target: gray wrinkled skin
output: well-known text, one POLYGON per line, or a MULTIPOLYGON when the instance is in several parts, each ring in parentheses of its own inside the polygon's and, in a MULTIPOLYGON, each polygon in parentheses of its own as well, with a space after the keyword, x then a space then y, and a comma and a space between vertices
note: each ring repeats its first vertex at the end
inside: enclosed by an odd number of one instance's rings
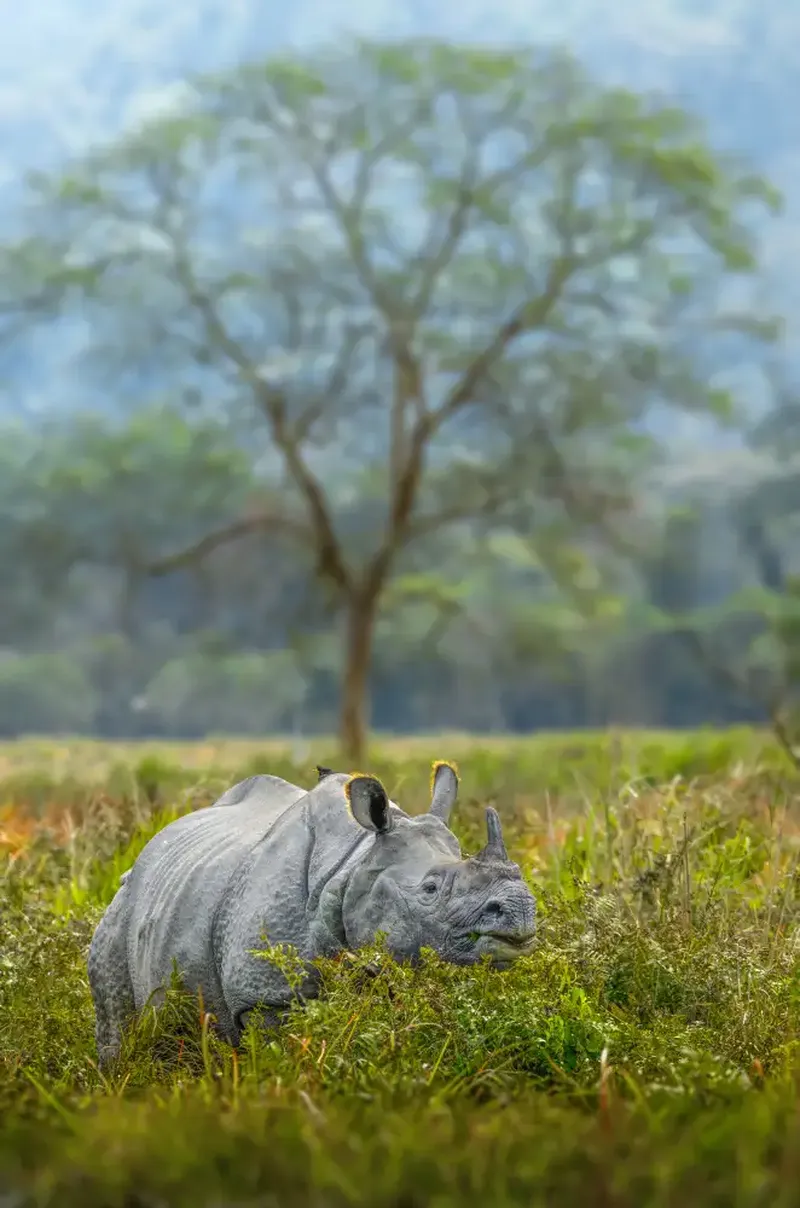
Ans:
MULTIPOLYGON (((124 1025, 150 1001, 159 1002, 176 963, 187 991, 200 992, 223 1037, 237 1045, 250 1012, 260 1007, 273 1022, 289 1004, 293 994, 280 971, 251 953, 265 944, 293 944, 305 961, 370 944, 381 931, 394 958, 413 961, 424 945, 455 964, 472 964, 487 954, 500 968, 533 949, 536 902, 504 849, 498 814, 487 808, 488 845, 476 856, 463 860, 457 840, 447 825, 459 789, 456 774, 448 764, 436 765, 430 812, 411 818, 388 799, 381 783, 369 776, 350 777, 320 767, 318 783, 310 792, 269 775, 256 776, 231 788, 212 806, 174 821, 150 841, 127 873, 93 936, 87 969, 95 1008, 97 1051, 102 1065, 118 1056, 124 1025)), ((301 994, 311 998, 318 990, 311 968, 301 994)))

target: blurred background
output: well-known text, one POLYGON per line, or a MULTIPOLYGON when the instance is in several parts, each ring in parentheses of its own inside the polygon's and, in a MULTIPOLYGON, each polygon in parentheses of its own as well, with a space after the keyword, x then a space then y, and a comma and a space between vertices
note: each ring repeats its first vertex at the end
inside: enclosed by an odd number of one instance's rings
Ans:
POLYGON ((800 246, 800 10, 777 0, 597 4, 594 0, 331 3, 299 0, 288 11, 252 0, 155 5, 136 0, 13 7, 4 0, 0 112, 0 737, 56 732, 120 738, 335 733, 356 759, 369 731, 494 733, 620 725, 674 727, 768 720, 791 755, 800 616, 796 584, 800 505, 800 298, 795 267, 800 246))

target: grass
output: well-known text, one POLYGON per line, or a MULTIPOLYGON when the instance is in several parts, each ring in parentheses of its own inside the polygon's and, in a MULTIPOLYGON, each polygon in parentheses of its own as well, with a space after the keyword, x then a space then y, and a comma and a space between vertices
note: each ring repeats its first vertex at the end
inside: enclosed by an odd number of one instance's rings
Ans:
POLYGON ((145 1014, 131 1031, 117 1069, 104 1078, 95 1067, 93 1019, 85 969, 87 942, 123 871, 161 825, 184 810, 203 806, 235 780, 260 768, 311 785, 315 762, 338 766, 328 743, 314 750, 226 741, 186 746, 23 741, 0 748, 0 1204, 156 1208, 170 1204, 207 1208, 459 1205, 720 1206, 779 1208, 800 1203, 800 810, 794 774, 767 736, 748 731, 683 734, 554 735, 523 741, 449 738, 378 743, 369 764, 410 810, 425 807, 431 758, 458 758, 463 791, 453 824, 468 851, 482 843, 482 805, 492 801, 501 813, 508 846, 536 890, 541 915, 539 947, 507 973, 445 966, 430 953, 416 971, 395 965, 378 947, 321 964, 324 996, 292 1016, 271 1041, 251 1030, 238 1055, 216 1041, 200 1003, 174 987, 161 1014, 145 1014))

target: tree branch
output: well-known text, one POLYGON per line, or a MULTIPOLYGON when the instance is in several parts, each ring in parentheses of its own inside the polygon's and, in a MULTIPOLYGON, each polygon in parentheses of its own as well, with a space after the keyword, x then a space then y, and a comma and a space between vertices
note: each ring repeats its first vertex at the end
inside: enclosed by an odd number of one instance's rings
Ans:
MULTIPOLYGON (((629 236, 588 256, 578 256, 574 251, 572 223, 574 212, 574 178, 565 181, 564 212, 559 231, 562 243, 561 252, 551 263, 544 289, 539 296, 523 303, 497 331, 492 339, 472 362, 439 408, 421 421, 432 436, 451 415, 472 402, 478 389, 496 363, 519 335, 544 327, 562 296, 564 287, 576 272, 640 248, 653 231, 653 223, 643 223, 629 236)), ((581 295, 581 301, 586 301, 586 295, 581 295)))
POLYGON ((422 253, 424 265, 419 286, 411 305, 411 311, 417 322, 427 311, 437 280, 451 261, 466 230, 475 201, 475 192, 477 181, 479 147, 470 143, 468 152, 464 159, 459 177, 457 198, 446 221, 444 234, 437 249, 428 246, 422 253))
MULTIPOLYGON (((317 155, 312 156, 311 168, 322 197, 338 223, 360 281, 386 322, 389 330, 389 343, 395 370, 394 388, 390 414, 390 458, 389 475, 393 496, 403 489, 404 465, 411 451, 406 448, 406 420, 409 404, 415 402, 418 415, 425 409, 421 370, 411 348, 416 324, 428 305, 437 277, 452 256, 465 228, 472 202, 477 169, 477 149, 470 147, 461 174, 459 198, 449 217, 445 233, 437 251, 426 258, 420 286, 410 308, 405 300, 394 299, 384 288, 374 269, 364 242, 361 224, 374 168, 399 140, 409 135, 417 125, 423 110, 416 106, 408 118, 388 132, 361 156, 351 201, 345 201, 334 186, 326 167, 317 155)), ((404 510, 403 500, 397 500, 392 515, 399 516, 404 510)), ((304 134, 313 142, 312 134, 304 128, 304 134)))
POLYGON ((406 545, 433 535, 452 524, 494 516, 509 501, 508 476, 499 474, 493 482, 479 481, 474 484, 474 489, 470 498, 440 507, 437 511, 424 513, 411 519, 406 527, 405 540, 406 545), (481 488, 484 496, 479 502, 476 498, 476 491, 481 488))
POLYGON ((448 395, 444 403, 432 413, 426 423, 431 435, 449 418, 459 410, 473 401, 477 390, 496 363, 515 339, 525 332, 541 327, 560 298, 563 287, 577 266, 576 260, 570 256, 563 256, 553 260, 544 291, 538 298, 527 301, 517 309, 505 323, 500 326, 492 339, 471 363, 448 395))
POLYGON ((271 386, 265 381, 240 343, 232 336, 223 322, 211 297, 201 289, 192 270, 188 255, 173 232, 166 232, 172 243, 176 275, 190 302, 200 314, 209 338, 236 368, 241 378, 250 388, 269 424, 274 442, 283 455, 288 472, 306 502, 316 542, 318 560, 317 571, 321 576, 329 579, 338 589, 347 592, 351 585, 351 576, 343 555, 321 485, 306 463, 301 451, 298 436, 289 427, 285 397, 283 392, 271 386))
POLYGON ((365 325, 350 326, 344 336, 339 353, 335 359, 325 385, 316 404, 307 406, 303 414, 295 424, 294 434, 298 444, 307 438, 313 426, 321 417, 325 409, 326 402, 341 395, 348 383, 351 365, 361 342, 370 332, 370 328, 365 325))
POLYGON ((526 302, 497 332, 494 338, 473 361, 442 405, 435 411, 422 409, 412 430, 407 453, 399 472, 392 495, 390 515, 384 540, 369 567, 364 582, 364 590, 377 592, 384 580, 398 549, 407 540, 410 520, 417 497, 424 466, 425 453, 431 438, 450 415, 472 401, 479 386, 516 336, 542 324, 560 297, 563 286, 574 269, 576 263, 572 255, 563 255, 553 262, 545 289, 538 299, 526 302))
POLYGON ((261 515, 243 518, 207 535, 192 545, 176 553, 149 563, 146 568, 148 574, 154 577, 160 577, 182 568, 196 565, 220 547, 249 536, 274 532, 289 534, 297 539, 308 542, 311 535, 304 526, 289 517, 269 513, 261 515))
MULTIPOLYGON (((390 323, 398 313, 375 273, 360 229, 363 210, 370 188, 372 171, 380 160, 400 140, 410 134, 417 125, 424 111, 422 105, 415 107, 411 115, 403 122, 388 132, 361 155, 351 200, 345 202, 335 187, 319 155, 311 152, 310 167, 323 199, 338 222, 360 280, 375 304, 390 323)), ((300 126, 301 133, 316 150, 320 145, 306 126, 300 126)))
POLYGON ((543 323, 561 295, 562 288, 575 266, 574 257, 565 255, 553 261, 547 285, 539 298, 525 303, 498 330, 494 338, 473 361, 442 405, 435 411, 423 410, 413 428, 407 454, 400 470, 392 496, 390 516, 383 543, 369 566, 364 582, 364 591, 377 591, 384 580, 397 550, 407 539, 410 521, 423 471, 425 454, 430 439, 445 421, 458 410, 472 401, 479 386, 516 336, 543 323))

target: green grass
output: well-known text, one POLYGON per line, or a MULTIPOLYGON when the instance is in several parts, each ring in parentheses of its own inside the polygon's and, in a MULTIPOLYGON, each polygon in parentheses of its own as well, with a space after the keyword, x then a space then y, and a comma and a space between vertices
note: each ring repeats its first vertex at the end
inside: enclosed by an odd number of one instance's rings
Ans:
MULTIPOLYGON (((483 805, 491 801, 500 811, 509 848, 535 889, 541 911, 538 949, 508 972, 447 967, 431 953, 414 971, 391 962, 379 948, 321 964, 324 992, 267 1041, 254 1027, 237 1055, 216 1040, 199 1003, 174 987, 161 1013, 144 1015, 130 1032, 118 1068, 103 1078, 96 1067, 85 957, 91 934, 123 871, 157 828, 183 810, 204 805, 231 782, 260 768, 310 785, 315 762, 338 763, 325 742, 298 767, 286 747, 224 742, 192 747, 19 743, 0 750, 0 1204, 78 1205, 112 1208, 294 1206, 596 1205, 600 1208, 712 1205, 773 1208, 800 1203, 800 812, 794 775, 766 736, 740 731, 685 735, 557 735, 524 742, 451 739, 378 744, 369 765, 408 809, 426 804, 430 758, 456 756, 463 777, 454 826, 468 851, 482 843, 483 805)), ((274 951, 265 958, 291 963, 291 954, 274 951)))

